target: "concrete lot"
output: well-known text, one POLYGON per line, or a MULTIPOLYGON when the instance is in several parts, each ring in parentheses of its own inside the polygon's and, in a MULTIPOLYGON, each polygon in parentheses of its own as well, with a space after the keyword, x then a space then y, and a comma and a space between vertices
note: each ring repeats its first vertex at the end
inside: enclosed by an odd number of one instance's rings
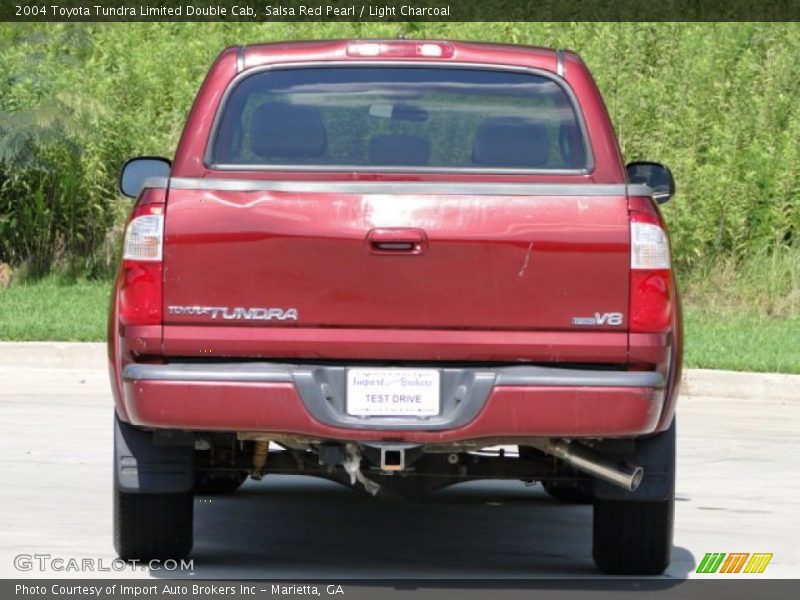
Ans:
MULTIPOLYGON (((182 574, 194 578, 295 578, 426 577, 459 578, 596 577, 591 558, 591 507, 557 505, 539 488, 516 482, 487 482, 458 486, 418 502, 399 504, 376 501, 327 482, 297 477, 268 476, 262 483, 249 482, 232 497, 196 499, 196 536, 193 572, 182 574)), ((0 537, 0 577, 121 576, 112 570, 93 574, 52 570, 20 572, 13 566, 16 554, 48 554, 53 558, 93 558, 109 569, 114 558, 111 542, 111 402, 100 350, 89 344, 75 359, 51 361, 46 368, 31 367, 20 352, 13 361, 0 350, 0 537)), ((771 380, 761 397, 684 396, 679 411, 679 458, 674 559, 666 577, 689 578, 706 552, 774 552, 774 557, 763 577, 800 577, 800 480, 796 461, 800 455, 800 401, 793 399, 795 380, 771 380)), ((718 373, 688 390, 729 389, 732 396, 741 396, 742 383, 726 388, 726 373, 718 373)), ((141 569, 124 576, 173 576, 178 574, 141 569)))

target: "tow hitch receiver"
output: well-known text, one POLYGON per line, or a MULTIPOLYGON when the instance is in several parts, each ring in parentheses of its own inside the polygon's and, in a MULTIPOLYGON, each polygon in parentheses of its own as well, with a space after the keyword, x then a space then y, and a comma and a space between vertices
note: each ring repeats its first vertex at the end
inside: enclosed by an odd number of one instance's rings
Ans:
POLYGON ((382 472, 387 473, 401 472, 404 471, 423 454, 422 450, 422 446, 414 444, 390 443, 364 443, 363 448, 364 456, 371 462, 379 467, 382 472))

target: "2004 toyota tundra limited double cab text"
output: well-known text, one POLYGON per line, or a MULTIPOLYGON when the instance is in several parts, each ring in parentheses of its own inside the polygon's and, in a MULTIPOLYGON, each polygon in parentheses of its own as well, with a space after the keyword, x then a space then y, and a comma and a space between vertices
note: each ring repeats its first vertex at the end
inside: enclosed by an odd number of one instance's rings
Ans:
POLYGON ((604 573, 661 574, 669 564, 672 541, 675 457, 674 411, 681 365, 681 321, 667 233, 657 205, 671 198, 675 185, 668 169, 654 162, 624 164, 606 108, 586 65, 572 52, 479 43, 398 40, 278 43, 225 49, 212 65, 190 112, 173 161, 148 157, 127 161, 120 177, 121 190, 136 200, 125 234, 123 256, 111 304, 108 336, 111 379, 115 401, 115 545, 122 559, 185 557, 193 545, 193 494, 233 492, 244 480, 277 472, 328 478, 377 497, 405 497, 476 479, 538 480, 555 499, 594 503, 594 561, 604 573))

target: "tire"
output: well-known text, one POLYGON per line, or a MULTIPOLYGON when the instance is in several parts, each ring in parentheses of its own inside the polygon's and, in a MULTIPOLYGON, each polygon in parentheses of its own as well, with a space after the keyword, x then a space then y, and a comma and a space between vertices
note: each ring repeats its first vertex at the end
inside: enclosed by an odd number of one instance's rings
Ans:
POLYGON ((591 504, 594 499, 589 486, 586 482, 580 481, 544 481, 543 486, 546 492, 554 499, 562 503, 571 504, 591 504))
POLYGON ((193 490, 193 493, 197 495, 218 495, 231 493, 237 490, 244 483, 248 476, 247 472, 237 472, 233 473, 225 472, 221 473, 207 472, 196 473, 193 490))
POLYGON ((673 537, 676 453, 676 424, 674 420, 669 429, 652 437, 637 441, 635 451, 629 455, 616 455, 617 460, 643 465, 644 477, 637 491, 627 492, 595 481, 593 552, 595 563, 602 572, 617 575, 658 575, 663 573, 670 564, 673 537))
POLYGON ((114 546, 119 557, 124 560, 180 559, 189 556, 193 543, 193 496, 191 492, 142 494, 121 492, 114 489, 114 546))
POLYGON ((655 501, 634 501, 596 500, 594 509, 593 557, 598 568, 605 573, 616 575, 661 575, 670 563, 672 545, 674 512, 674 495, 667 500, 655 501))

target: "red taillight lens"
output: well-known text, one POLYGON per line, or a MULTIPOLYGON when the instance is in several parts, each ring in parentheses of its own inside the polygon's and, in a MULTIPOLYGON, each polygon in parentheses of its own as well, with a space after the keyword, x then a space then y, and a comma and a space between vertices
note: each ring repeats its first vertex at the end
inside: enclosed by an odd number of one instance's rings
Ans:
POLYGON ((120 321, 126 325, 145 325, 160 324, 162 320, 162 267, 161 263, 146 264, 133 261, 125 261, 123 265, 124 271, 124 279, 120 294, 120 321))
POLYGON ((674 296, 669 244, 667 236, 661 225, 648 215, 633 213, 631 225, 631 264, 629 320, 631 333, 659 333, 669 330, 672 318, 672 308, 674 296))
POLYGON ((639 333, 662 332, 669 329, 672 315, 672 282, 671 271, 667 270, 651 271, 631 270, 631 291, 629 320, 631 332, 639 333))
POLYGON ((159 204, 148 204, 136 208, 126 229, 123 256, 123 279, 120 291, 119 306, 120 321, 125 325, 153 325, 162 323, 162 267, 164 206, 159 204))

